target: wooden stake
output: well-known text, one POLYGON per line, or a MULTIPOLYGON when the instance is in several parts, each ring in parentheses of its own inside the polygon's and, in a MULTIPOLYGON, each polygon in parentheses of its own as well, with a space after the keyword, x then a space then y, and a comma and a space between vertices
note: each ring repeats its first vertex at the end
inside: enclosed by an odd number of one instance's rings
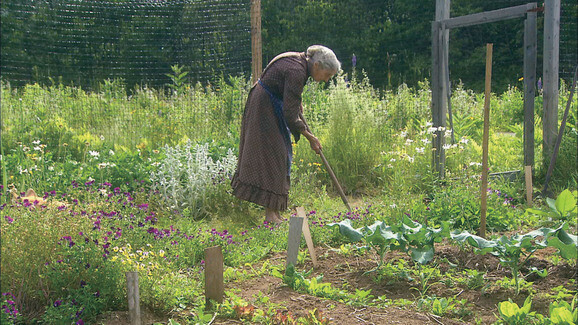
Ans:
POLYGON ((298 216, 303 218, 303 222, 302 229, 303 234, 308 247, 308 250, 310 254, 314 268, 318 266, 317 261, 313 243, 312 240, 308 223, 308 219, 306 215, 305 211, 303 207, 297 207, 296 210, 297 210, 297 214, 298 216))
POLYGON ((223 269, 223 256, 221 246, 213 246, 205 249, 205 286, 206 308, 210 310, 211 304, 210 299, 221 303, 223 300, 224 292, 223 269))
POLYGON ((487 202, 488 172, 489 171, 488 164, 489 127, 490 106, 491 92, 492 55, 493 45, 492 43, 487 44, 486 59, 485 97, 484 108, 484 121, 483 140, 482 147, 483 151, 482 164, 482 175, 481 198, 481 213, 479 235, 485 238, 486 234, 486 224, 487 202))
POLYGON ((527 205, 531 207, 533 203, 532 192, 533 185, 532 184, 532 166, 525 166, 525 177, 526 191, 527 205))
POLYGON ((138 272, 126 272, 127 284, 127 289, 128 303, 130 323, 132 325, 142 325, 139 296, 138 272))
POLYGON ((297 261, 303 225, 303 217, 291 217, 290 220, 288 239, 287 257, 287 261, 286 265, 287 269, 290 265, 296 265, 297 261))

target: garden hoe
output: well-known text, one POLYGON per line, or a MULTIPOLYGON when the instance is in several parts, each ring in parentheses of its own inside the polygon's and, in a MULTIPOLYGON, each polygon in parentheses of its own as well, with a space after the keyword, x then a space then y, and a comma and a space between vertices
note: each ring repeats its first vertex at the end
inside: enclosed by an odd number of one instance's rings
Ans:
POLYGON ((325 157, 322 151, 320 149, 319 154, 329 174, 341 197, 349 212, 351 212, 351 208, 346 197, 344 192, 337 179, 333 171, 325 157))

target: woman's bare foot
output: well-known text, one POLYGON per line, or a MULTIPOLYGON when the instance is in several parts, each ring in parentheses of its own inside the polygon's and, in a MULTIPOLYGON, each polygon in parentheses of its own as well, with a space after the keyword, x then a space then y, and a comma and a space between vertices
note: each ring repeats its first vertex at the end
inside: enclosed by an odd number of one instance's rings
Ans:
POLYGON ((277 222, 280 223, 286 221, 284 220, 286 219, 282 218, 279 211, 276 211, 276 216, 279 221, 277 222))
POLYGON ((275 223, 277 224, 283 222, 283 219, 281 218, 278 210, 270 209, 271 208, 266 208, 265 211, 265 221, 269 223, 275 223))

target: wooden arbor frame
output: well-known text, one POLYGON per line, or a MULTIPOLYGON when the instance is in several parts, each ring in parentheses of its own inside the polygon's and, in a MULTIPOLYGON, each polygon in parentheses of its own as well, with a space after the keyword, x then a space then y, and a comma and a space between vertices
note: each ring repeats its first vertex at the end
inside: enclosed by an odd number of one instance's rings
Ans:
POLYGON ((524 70, 523 74, 524 88, 524 165, 534 165, 534 104, 536 77, 537 45, 537 3, 530 3, 523 5, 453 18, 449 18, 449 0, 437 0, 436 11, 436 20, 432 22, 432 107, 433 127, 437 128, 433 141, 433 165, 440 178, 444 178, 445 168, 444 131, 446 127, 447 115, 449 111, 451 117, 449 74, 449 29, 488 23, 526 16, 524 31, 524 70))

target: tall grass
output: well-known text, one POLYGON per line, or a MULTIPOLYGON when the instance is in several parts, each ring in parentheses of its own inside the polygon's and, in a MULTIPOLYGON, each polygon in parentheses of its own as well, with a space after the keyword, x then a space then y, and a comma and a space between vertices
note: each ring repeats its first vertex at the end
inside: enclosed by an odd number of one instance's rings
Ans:
MULTIPOLYGON (((249 86, 248 80, 238 77, 220 81, 214 85, 183 85, 178 93, 141 87, 128 91, 120 81, 105 81, 98 92, 88 92, 78 87, 28 85, 20 89, 2 82, 2 147, 5 157, 15 156, 20 148, 39 140, 45 145, 44 152, 53 162, 86 161, 90 151, 110 151, 128 154, 139 153, 145 160, 150 150, 158 150, 165 145, 174 146, 183 144, 190 140, 194 143, 213 143, 212 148, 223 148, 218 152, 213 152, 213 159, 219 159, 230 149, 237 151, 240 123, 249 86)), ((424 133, 429 126, 431 94, 427 80, 416 90, 402 85, 397 90, 384 92, 374 89, 367 79, 346 81, 344 76, 337 76, 328 87, 317 83, 308 83, 303 94, 304 112, 313 131, 322 141, 325 155, 349 194, 369 193, 374 189, 424 191, 424 179, 429 179, 430 166, 431 134, 424 133)), ((514 87, 500 95, 492 95, 490 124, 490 172, 523 170, 523 117, 522 112, 523 92, 514 87)), ((460 173, 466 163, 481 161, 481 148, 483 96, 457 86, 452 97, 454 143, 446 142, 459 149, 448 153, 447 166, 450 175, 460 173)), ((557 179, 576 180, 576 162, 571 156, 576 143, 575 113, 571 113, 558 162, 563 168, 556 170, 557 179)), ((324 170, 314 173, 302 169, 293 173, 295 182, 321 182, 331 188, 332 184, 324 170)), ((304 166, 319 164, 320 160, 304 141, 295 147, 297 163, 302 159, 304 166)), ((537 112, 535 133, 536 157, 541 155, 540 97, 537 97, 537 112)), ((8 178, 18 176, 17 166, 22 161, 18 159, 6 164, 8 178)), ((560 105, 566 104, 568 90, 561 86, 560 105)), ((541 159, 536 159, 537 175, 545 174, 541 159)))

